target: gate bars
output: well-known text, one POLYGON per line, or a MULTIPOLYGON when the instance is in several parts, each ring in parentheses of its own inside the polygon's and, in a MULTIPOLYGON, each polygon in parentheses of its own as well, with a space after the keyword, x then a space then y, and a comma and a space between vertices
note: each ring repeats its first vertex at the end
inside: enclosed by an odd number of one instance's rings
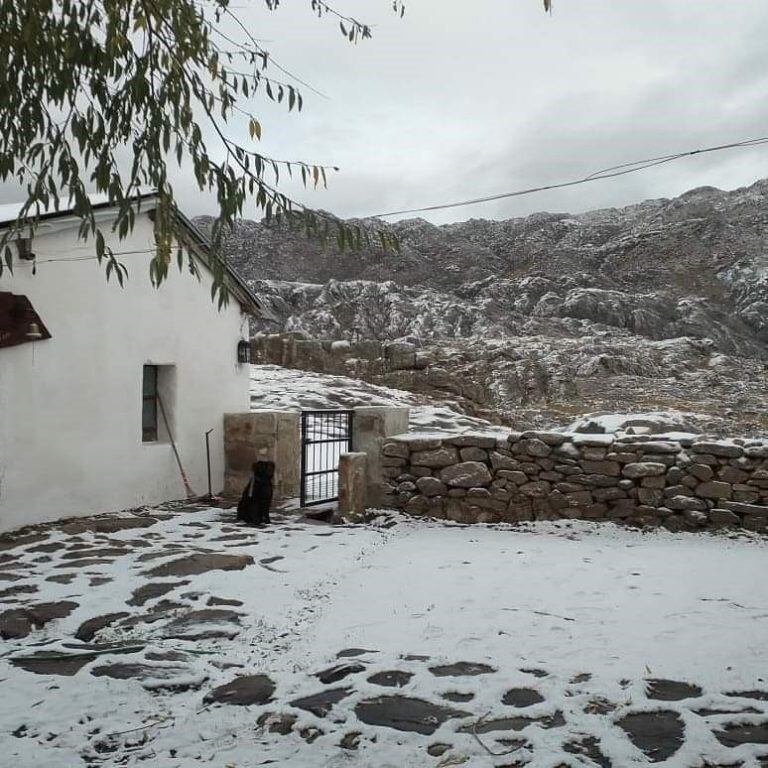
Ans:
POLYGON ((301 425, 301 475, 300 506, 305 507, 338 500, 338 475, 339 455, 352 450, 352 432, 353 410, 317 410, 302 412, 301 425))

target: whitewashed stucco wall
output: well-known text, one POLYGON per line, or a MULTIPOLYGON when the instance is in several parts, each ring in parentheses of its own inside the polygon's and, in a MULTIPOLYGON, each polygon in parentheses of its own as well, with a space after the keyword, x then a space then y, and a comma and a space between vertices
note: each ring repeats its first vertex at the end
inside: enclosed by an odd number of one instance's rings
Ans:
MULTIPOLYGON (((17 263, 12 276, 5 271, 0 279, 0 290, 28 296, 53 338, 0 350, 0 532, 35 522, 123 509, 183 497, 185 493, 170 443, 141 443, 142 369, 143 364, 176 365, 176 393, 172 421, 181 458, 195 493, 207 492, 204 432, 211 428, 213 492, 223 487, 223 413, 249 410, 249 366, 236 364, 236 344, 247 330, 247 321, 235 299, 220 313, 210 300, 210 274, 201 265, 202 281, 173 267, 170 279, 157 290, 151 286, 148 274, 150 253, 122 255, 130 273, 126 287, 121 289, 114 279, 106 283, 104 268, 94 260, 54 261, 93 255, 92 244, 78 241, 75 227, 36 236, 32 247, 37 256, 37 275, 28 262, 17 263)), ((154 243, 151 223, 146 215, 139 217, 130 239, 112 243, 116 251, 150 250, 154 243)))

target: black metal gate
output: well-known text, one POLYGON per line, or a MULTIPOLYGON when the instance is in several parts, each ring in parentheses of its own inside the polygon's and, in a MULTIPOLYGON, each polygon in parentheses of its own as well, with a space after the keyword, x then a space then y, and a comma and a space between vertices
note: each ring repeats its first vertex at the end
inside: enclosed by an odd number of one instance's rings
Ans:
POLYGON ((352 450, 352 411, 320 410, 302 412, 301 427, 302 446, 301 463, 301 480, 300 503, 302 507, 320 504, 337 500, 339 476, 338 472, 339 458, 341 454, 352 450))

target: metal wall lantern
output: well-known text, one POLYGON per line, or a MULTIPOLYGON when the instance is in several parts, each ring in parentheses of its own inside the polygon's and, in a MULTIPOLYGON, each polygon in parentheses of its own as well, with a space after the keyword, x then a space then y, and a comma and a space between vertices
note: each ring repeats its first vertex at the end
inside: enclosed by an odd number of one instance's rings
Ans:
POLYGON ((245 340, 241 340, 238 344, 237 349, 237 357, 238 363, 244 364, 247 363, 251 363, 251 345, 249 341, 245 340))

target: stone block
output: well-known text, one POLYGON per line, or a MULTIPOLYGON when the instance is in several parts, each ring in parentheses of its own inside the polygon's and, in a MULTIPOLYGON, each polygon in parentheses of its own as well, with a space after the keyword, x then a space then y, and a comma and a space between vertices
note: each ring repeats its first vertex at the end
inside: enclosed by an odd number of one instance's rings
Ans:
POLYGON ((516 470, 520 469, 520 462, 516 459, 504 455, 496 451, 492 451, 489 455, 491 465, 494 470, 516 470))
POLYGON ((589 491, 578 491, 564 494, 564 498, 567 502, 569 506, 585 506, 592 505, 594 502, 593 494, 589 491))
POLYGON ((442 439, 436 437, 416 434, 403 437, 402 439, 411 451, 424 451, 437 449, 441 447, 443 443, 442 439))
POLYGON ((429 507, 428 499, 424 496, 418 495, 409 499, 405 505, 404 510, 406 513, 416 516, 422 516, 428 513, 429 507))
POLYGON ((443 446, 439 448, 420 451, 416 451, 411 454, 411 464, 432 468, 442 468, 459 462, 459 457, 457 449, 452 446, 443 446))
POLYGON ((695 490, 696 495, 702 498, 715 499, 730 499, 732 496, 732 488, 730 484, 717 481, 709 481, 698 485, 695 490))
POLYGON ((482 448, 487 450, 496 448, 498 440, 495 436, 478 433, 469 433, 460 435, 447 437, 444 440, 445 443, 459 447, 473 447, 482 448))
POLYGON ((569 440, 569 436, 563 433, 548 431, 536 431, 530 430, 522 433, 521 438, 526 439, 537 439, 553 447, 561 445, 569 440))
POLYGON ((685 474, 682 469, 676 466, 669 468, 666 474, 666 484, 671 485, 675 485, 679 484, 685 474))
POLYGON ((590 474, 585 476, 586 478, 586 484, 592 487, 616 487, 619 482, 619 478, 600 474, 590 474))
POLYGON ((514 454, 525 454, 532 457, 548 457, 552 451, 552 447, 548 445, 543 441, 536 438, 531 438, 527 439, 522 439, 511 447, 514 454))
POLYGON ((591 505, 579 508, 582 518, 587 519, 602 519, 608 517, 608 506, 603 503, 596 503, 591 505))
POLYGON ((596 502, 606 502, 618 499, 627 498, 625 491, 617 487, 610 488, 597 488, 592 491, 592 494, 596 502))
POLYGON ((617 450, 628 448, 633 451, 643 454, 664 455, 664 454, 671 455, 677 454, 681 452, 682 448, 679 442, 675 441, 639 441, 628 445, 618 441, 615 445, 617 450))
POLYGON ((729 510, 716 508, 709 511, 709 519, 712 525, 719 527, 739 527, 741 524, 741 518, 736 514, 729 510))
POLYGON ((417 479, 415 485, 420 493, 427 497, 442 496, 447 493, 447 486, 438 479, 434 477, 422 477, 417 479))
POLYGON ((515 470, 506 470, 502 469, 495 472, 496 476, 509 481, 519 486, 529 482, 529 477, 524 472, 515 470))
POLYGON ((638 458, 638 454, 633 453, 626 451, 611 451, 606 454, 606 460, 617 462, 621 464, 625 464, 637 462, 638 458))
POLYGON ((463 462, 444 468, 440 473, 440 479, 450 487, 470 488, 474 487, 490 485, 492 478, 488 468, 484 463, 469 461, 471 462, 463 462))
POLYGON ((384 456, 381 460, 381 466, 386 467, 404 467, 408 461, 405 458, 399 457, 384 456))
POLYGON ((622 471, 623 476, 632 479, 636 479, 646 477, 665 475, 667 470, 666 464, 658 462, 638 462, 625 465, 622 471))
POLYGON ((750 479, 750 474, 747 472, 732 466, 725 466, 718 473, 718 477, 721 481, 732 484, 743 483, 750 479))
POLYGON ((695 459, 695 463, 698 463, 706 465, 715 467, 719 466, 718 458, 710 454, 697 454, 692 457, 695 459))
POLYGON ((598 474, 618 477, 621 473, 621 466, 619 463, 610 461, 599 461, 586 459, 580 463, 585 473, 590 474, 598 474))
POLYGON ((607 452, 605 448, 593 447, 586 446, 581 451, 582 460, 593 461, 601 461, 605 459, 607 452))
POLYGON ((686 467, 687 472, 702 482, 706 482, 712 480, 714 477, 714 471, 711 466, 706 464, 692 463, 686 467))
POLYGON ((641 479, 640 483, 641 487, 645 488, 658 489, 664 489, 666 486, 666 478, 663 476, 654 476, 652 477, 645 477, 641 479))
POLYGON ((424 477, 428 477, 432 476, 432 469, 425 467, 411 466, 410 471, 415 477, 419 478, 424 477))
POLYGON ((764 533, 768 528, 768 518, 763 515, 745 515, 743 519, 743 527, 748 530, 764 533))
POLYGON ((667 498, 664 503, 669 508, 676 511, 696 510, 701 511, 707 511, 708 505, 703 499, 679 495, 667 498))
POLYGON ((383 456, 404 458, 407 459, 410 452, 409 446, 405 443, 399 441, 385 442, 382 447, 383 456))
POLYGON ((533 481, 522 485, 519 489, 520 493, 530 497, 543 498, 549 494, 552 485, 546 481, 533 481))
POLYGON ((756 505, 731 501, 718 505, 719 507, 727 509, 741 515, 754 515, 768 517, 768 506, 756 505))
POLYGON ((577 446, 568 442, 554 448, 552 454, 553 455, 559 458, 574 459, 580 459, 581 454, 577 446))
POLYGON ((663 491, 661 489, 640 487, 638 491, 638 500, 642 506, 643 505, 654 507, 660 506, 664 501, 663 491))
POLYGON ((472 446, 461 448, 459 451, 461 461, 476 461, 485 462, 489 460, 489 456, 487 450, 472 446))
POLYGON ((698 441, 694 442, 690 450, 695 454, 708 454, 715 457, 736 458, 744 455, 744 449, 740 446, 723 442, 709 441, 698 441))

